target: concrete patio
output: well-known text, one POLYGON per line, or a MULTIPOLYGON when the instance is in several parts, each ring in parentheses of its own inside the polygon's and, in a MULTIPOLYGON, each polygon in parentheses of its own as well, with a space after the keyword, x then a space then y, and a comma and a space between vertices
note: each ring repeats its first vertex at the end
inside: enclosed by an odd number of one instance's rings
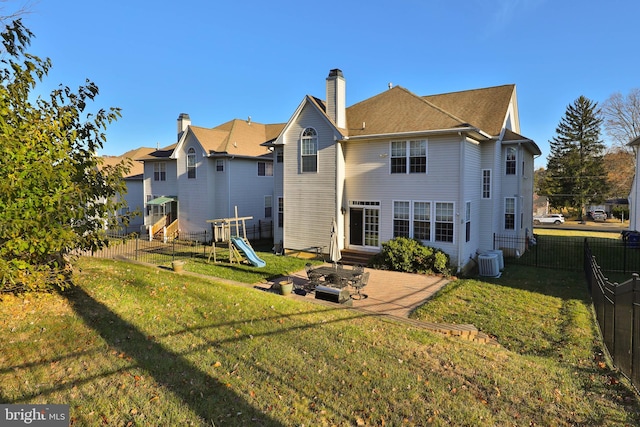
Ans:
MULTIPOLYGON (((369 283, 361 292, 368 297, 353 301, 353 307, 375 313, 407 318, 410 312, 422 304, 436 292, 448 283, 448 279, 437 276, 431 276, 371 269, 366 267, 365 271, 370 273, 369 283)), ((308 282, 306 272, 302 270, 289 276, 295 284, 303 284, 308 282)), ((287 277, 280 277, 263 285, 267 289, 274 284, 287 279, 287 277)), ((311 293, 304 296, 294 296, 300 298, 315 299, 315 295, 311 293)))

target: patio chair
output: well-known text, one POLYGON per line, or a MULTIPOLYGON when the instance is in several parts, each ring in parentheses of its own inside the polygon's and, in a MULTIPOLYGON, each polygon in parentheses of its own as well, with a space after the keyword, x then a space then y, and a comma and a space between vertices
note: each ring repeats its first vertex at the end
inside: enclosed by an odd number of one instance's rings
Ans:
POLYGON ((311 292, 315 290, 315 287, 321 284, 322 274, 314 273, 312 266, 309 262, 305 268, 307 275, 308 279, 307 283, 303 285, 303 289, 307 292, 311 292))
POLYGON ((326 279, 330 283, 332 287, 337 288, 342 288, 346 287, 348 283, 346 279, 337 274, 329 274, 326 279))
POLYGON ((358 300, 362 299, 367 298, 367 295, 362 293, 362 290, 368 283, 370 273, 369 272, 365 272, 360 276, 360 280, 355 281, 352 286, 356 289, 356 293, 352 295, 352 299, 356 299, 358 300))

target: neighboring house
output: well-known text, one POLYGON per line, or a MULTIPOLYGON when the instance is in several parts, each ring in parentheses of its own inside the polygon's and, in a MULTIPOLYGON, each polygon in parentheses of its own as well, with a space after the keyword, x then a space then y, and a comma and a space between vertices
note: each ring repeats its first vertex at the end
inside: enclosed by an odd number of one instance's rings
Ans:
POLYGON ((253 220, 247 222, 247 227, 273 220, 273 158, 271 150, 261 144, 275 139, 284 125, 255 123, 250 120, 232 120, 213 128, 192 127, 189 115, 182 113, 178 119, 178 143, 158 150, 138 159, 144 163, 144 178, 145 226, 148 230, 155 226, 149 235, 156 235, 161 228, 169 229, 169 233, 178 230, 185 233, 210 232, 211 227, 207 220, 234 216, 236 206, 240 217, 252 216, 253 220))
POLYGON ((534 157, 541 154, 537 144, 521 135, 515 85, 510 85, 421 97, 398 86, 351 106, 346 107, 346 84, 342 71, 332 69, 326 81, 326 102, 309 95, 304 98, 276 140, 268 145, 274 148, 275 204, 277 215, 274 242, 282 242, 285 249, 307 250, 317 247, 328 253, 332 220, 337 221, 340 248, 368 252, 379 252, 382 243, 400 235, 417 238, 427 245, 442 249, 450 255, 453 266, 461 269, 480 252, 494 249, 494 234, 514 236, 513 248, 523 252, 527 234, 532 228, 534 157))
POLYGON ((639 154, 640 140, 639 136, 627 144, 629 146, 633 148, 635 155, 635 174, 630 193, 628 197, 629 207, 629 231, 640 231, 640 184, 638 183, 640 168, 640 156, 639 154))
POLYGON ((124 177, 127 188, 127 193, 122 197, 127 205, 119 214, 127 214, 135 212, 139 214, 131 218, 128 224, 124 227, 123 231, 128 232, 139 232, 144 222, 143 164, 133 160, 155 151, 153 148, 143 147, 129 151, 119 156, 103 156, 103 166, 109 165, 114 166, 125 160, 130 160, 130 168, 128 174, 124 177))

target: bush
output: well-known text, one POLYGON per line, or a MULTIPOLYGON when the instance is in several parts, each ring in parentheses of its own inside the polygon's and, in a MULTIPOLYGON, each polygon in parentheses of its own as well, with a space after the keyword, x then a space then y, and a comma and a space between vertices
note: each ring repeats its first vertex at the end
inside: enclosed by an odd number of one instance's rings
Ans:
POLYGON ((441 250, 423 245, 419 240, 403 237, 399 237, 382 243, 382 251, 371 260, 370 266, 374 268, 405 272, 429 274, 438 273, 447 275, 450 274, 449 263, 449 256, 441 250))

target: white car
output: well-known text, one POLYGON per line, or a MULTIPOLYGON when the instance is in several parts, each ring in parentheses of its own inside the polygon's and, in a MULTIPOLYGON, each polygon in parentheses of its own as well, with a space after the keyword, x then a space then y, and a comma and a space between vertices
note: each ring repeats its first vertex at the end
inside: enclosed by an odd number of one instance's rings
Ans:
POLYGON ((535 216, 533 220, 534 224, 561 224, 565 222, 565 220, 562 214, 549 214, 542 216, 536 217, 535 216))

